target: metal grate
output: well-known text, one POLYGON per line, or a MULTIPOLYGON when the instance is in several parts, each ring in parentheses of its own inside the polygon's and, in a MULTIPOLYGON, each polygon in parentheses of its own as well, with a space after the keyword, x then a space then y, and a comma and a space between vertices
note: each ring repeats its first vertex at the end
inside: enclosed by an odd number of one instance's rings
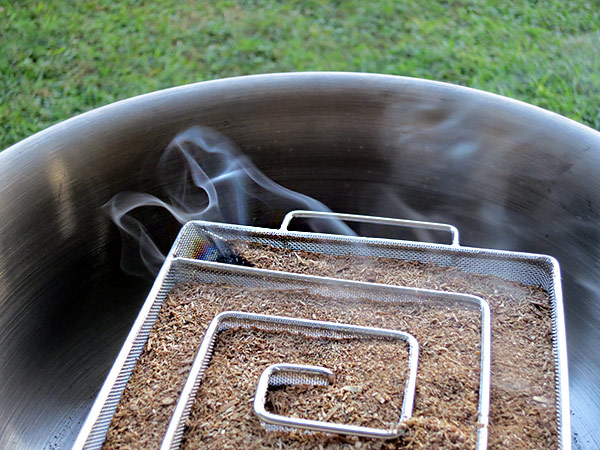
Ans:
MULTIPOLYGON (((551 299, 552 339, 555 373, 556 408, 560 449, 571 449, 571 440, 566 335, 560 271, 558 261, 553 257, 546 255, 458 246, 458 234, 453 227, 437 223, 432 229, 445 229, 453 235, 453 244, 449 245, 387 239, 288 231, 287 227, 292 217, 329 217, 350 220, 363 221, 365 216, 305 211, 292 211, 284 220, 281 229, 277 230, 210 222, 194 221, 187 224, 172 248, 172 256, 214 260, 232 263, 228 242, 235 240, 315 253, 364 256, 396 259, 406 261, 432 262, 441 267, 454 267, 469 273, 494 276, 528 285, 540 286, 547 291, 551 299)), ((366 217, 368 222, 390 224, 401 222, 420 225, 416 222, 374 217, 366 217)))
POLYGON ((406 303, 414 304, 415 302, 433 307, 455 307, 481 312, 481 340, 479 406, 478 417, 478 441, 486 448, 489 405, 490 353, 491 344, 490 317, 488 304, 481 298, 469 295, 391 286, 287 273, 175 257, 165 263, 113 368, 96 400, 76 443, 75 448, 97 449, 102 446, 112 418, 117 408, 120 398, 138 358, 142 351, 165 298, 176 284, 191 281, 216 284, 222 283, 239 287, 281 290, 300 290, 322 296, 353 301, 368 299, 373 302, 386 302, 392 310, 406 303))
MULTIPOLYGON (((409 373, 404 390, 402 412, 398 424, 412 415, 418 360, 418 343, 412 335, 398 331, 336 323, 259 314, 227 311, 220 314, 213 319, 206 333, 191 369, 162 444, 161 448, 165 450, 178 448, 185 429, 185 422, 189 415, 204 373, 210 362, 218 332, 239 327, 261 329, 279 332, 283 331, 304 336, 338 339, 349 338, 400 340, 409 344, 409 373)), ((311 430, 379 438, 391 438, 398 437, 397 426, 387 430, 289 417, 269 413, 264 406, 268 386, 279 384, 289 385, 298 384, 322 384, 323 376, 330 380, 335 376, 328 368, 293 364, 278 364, 267 367, 259 380, 254 403, 255 413, 267 424, 311 430)))
MULTIPOLYGON (((561 448, 570 449, 570 431, 565 334, 559 268, 555 258, 541 255, 463 247, 458 246, 458 235, 454 233, 453 245, 428 244, 405 241, 274 230, 244 226, 197 221, 186 224, 182 229, 114 366, 96 400, 76 443, 76 448, 100 448, 136 360, 142 351, 153 324, 167 294, 176 284, 191 280, 206 283, 226 283, 234 286, 279 289, 303 289, 325 296, 351 299, 368 298, 392 305, 418 301, 433 305, 462 307, 479 310, 481 314, 481 347, 477 449, 481 450, 487 447, 487 431, 489 408, 491 331, 489 306, 483 299, 470 295, 379 285, 368 283, 270 271, 233 265, 243 263, 236 260, 228 243, 234 240, 260 243, 283 248, 329 254, 343 254, 433 262, 441 266, 457 267, 467 272, 485 275, 494 275, 512 281, 541 286, 550 294, 552 303, 553 347, 556 366, 557 415, 561 448)), ((170 429, 166 441, 173 444, 163 448, 175 448, 178 438, 170 429), (169 433, 177 438, 168 441, 169 433)), ((304 374, 315 381, 318 376, 304 374)), ((267 384, 273 380, 266 375, 267 384)))

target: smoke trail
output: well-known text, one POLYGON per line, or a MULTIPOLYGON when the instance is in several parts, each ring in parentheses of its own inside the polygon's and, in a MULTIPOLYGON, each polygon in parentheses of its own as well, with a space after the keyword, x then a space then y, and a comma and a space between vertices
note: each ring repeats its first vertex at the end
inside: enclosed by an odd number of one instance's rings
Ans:
MULTIPOLYGON (((193 127, 181 133, 172 140, 159 160, 157 168, 159 180, 165 191, 166 201, 146 193, 119 193, 102 206, 122 232, 123 240, 121 268, 132 275, 156 275, 165 257, 148 230, 132 213, 140 208, 157 207, 164 209, 181 224, 194 220, 206 220, 233 223, 248 224, 253 220, 247 204, 263 203, 267 209, 275 209, 283 213, 293 209, 306 209, 318 211, 330 211, 325 205, 312 198, 279 185, 267 177, 226 137, 214 130, 204 127, 193 127)), ((333 221, 327 225, 327 230, 343 234, 354 234, 343 222, 333 221)), ((317 221, 310 225, 317 231, 325 231, 317 221)))

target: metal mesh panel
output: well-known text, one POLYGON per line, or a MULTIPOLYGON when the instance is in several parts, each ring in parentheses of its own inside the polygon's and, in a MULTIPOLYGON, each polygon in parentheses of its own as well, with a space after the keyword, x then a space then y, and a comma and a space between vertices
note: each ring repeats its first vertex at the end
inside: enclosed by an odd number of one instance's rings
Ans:
MULTIPOLYGON (((417 302, 440 307, 454 306, 460 308, 482 311, 482 327, 485 302, 478 297, 454 293, 381 285, 287 273, 181 258, 167 259, 144 306, 113 370, 117 374, 114 383, 110 384, 110 374, 107 381, 109 390, 105 398, 98 398, 101 407, 97 416, 91 419, 91 428, 83 448, 88 449, 96 449, 101 447, 118 404, 137 359, 141 353, 168 292, 177 284, 190 281, 215 284, 220 283, 250 288, 285 290, 304 290, 310 293, 327 297, 395 303, 417 302), (119 365, 120 356, 124 361, 119 365)), ((488 399, 485 409, 489 408, 489 383, 483 398, 480 391, 480 399, 488 399)), ((199 378, 193 388, 198 389, 200 382, 199 378)), ((483 425, 479 433, 487 429, 483 425)), ((482 351, 482 361, 486 354, 482 351)), ((332 332, 332 337, 339 336, 332 332)), ((176 438, 182 437, 177 433, 176 438)))
MULTIPOLYGON (((562 447, 567 447, 569 436, 564 434, 563 423, 568 421, 568 409, 562 399, 568 400, 567 370, 564 323, 559 269, 555 259, 541 255, 372 238, 366 238, 271 230, 251 227, 207 222, 190 222, 184 226, 174 245, 105 385, 102 390, 86 423, 90 427, 84 448, 99 448, 102 444, 118 402, 168 291, 178 283, 192 280, 207 283, 226 283, 250 288, 293 289, 306 289, 312 293, 335 298, 360 299, 366 298, 389 302, 426 302, 447 306, 451 303, 463 308, 482 309, 480 299, 468 295, 395 287, 293 274, 286 274, 258 269, 251 269, 230 265, 237 263, 227 241, 237 240, 259 243, 277 247, 327 254, 354 255, 432 262, 440 266, 455 267, 471 273, 498 276, 507 280, 541 286, 550 294, 552 305, 553 337, 553 350, 556 363, 556 383, 559 438, 562 447), (200 259, 209 262, 196 262, 185 258, 200 259)), ((486 427, 481 427, 478 443, 485 442, 486 427)))
POLYGON ((426 262, 432 262, 445 267, 455 267, 470 273, 485 275, 494 275, 511 281, 540 286, 550 293, 553 289, 553 279, 556 263, 550 256, 474 248, 373 238, 295 232, 291 231, 286 232, 234 225, 205 222, 189 222, 185 227, 174 247, 173 256, 214 261, 227 262, 228 241, 239 240, 295 250, 303 250, 316 253, 379 257, 426 262))
POLYGON ((556 380, 557 418, 561 447, 570 446, 570 436, 564 430, 563 423, 569 423, 566 340, 559 265, 554 258, 544 255, 416 242, 385 239, 274 230, 245 226, 198 221, 187 223, 172 250, 172 255, 177 256, 227 262, 228 241, 239 240, 295 250, 327 254, 351 255, 390 258, 407 261, 432 262, 440 266, 458 268, 469 273, 497 276, 506 280, 543 287, 550 296, 552 306, 551 315, 553 326, 553 353, 556 363, 556 380), (205 249, 200 254, 199 249, 205 249))
POLYGON ((302 384, 306 384, 326 386, 330 383, 325 377, 321 377, 301 372, 295 372, 288 371, 284 372, 280 372, 271 376, 269 384, 271 386, 285 386, 302 384))

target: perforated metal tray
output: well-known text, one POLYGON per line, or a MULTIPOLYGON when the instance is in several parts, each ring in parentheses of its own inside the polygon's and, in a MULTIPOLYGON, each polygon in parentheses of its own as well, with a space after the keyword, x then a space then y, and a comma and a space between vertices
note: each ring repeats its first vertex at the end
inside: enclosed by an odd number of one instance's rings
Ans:
MULTIPOLYGON (((404 302, 423 303, 433 306, 464 308, 480 312, 481 317, 479 417, 478 442, 485 446, 487 438, 487 420, 489 404, 490 348, 491 343, 489 308, 485 301, 476 296, 383 285, 287 273, 174 257, 170 256, 165 263, 118 357, 93 406, 76 441, 75 448, 96 449, 102 446, 111 421, 138 357, 142 351, 165 298, 170 290, 177 284, 188 281, 207 283, 225 283, 229 285, 284 290, 289 289, 306 291, 324 296, 349 300, 368 299, 375 302, 388 302, 391 308, 400 307, 404 302)), ((164 448, 176 448, 182 431, 176 426, 169 435, 164 448)))
MULTIPOLYGON (((228 243, 233 240, 256 242, 289 249, 330 254, 343 254, 433 262, 439 266, 455 267, 467 272, 484 275, 494 275, 508 280, 542 287, 550 294, 552 307, 553 352, 555 360, 557 413, 560 449, 571 449, 566 342, 559 266, 554 258, 544 255, 466 247, 459 246, 457 229, 449 225, 340 214, 326 215, 311 212, 295 211, 287 216, 280 230, 198 221, 188 223, 182 229, 123 349, 97 399, 76 443, 76 448, 97 448, 101 445, 122 391, 145 341, 153 322, 146 323, 149 317, 158 313, 157 298, 163 298, 172 284, 169 279, 175 276, 168 271, 181 264, 192 264, 189 258, 220 262, 210 267, 220 270, 235 262, 228 243), (287 226, 292 219, 299 216, 314 217, 335 217, 343 219, 399 225, 452 232, 452 244, 431 244, 408 241, 287 231, 287 226)), ((477 448, 482 450, 487 444, 487 416, 485 387, 487 382, 487 403, 489 408, 489 368, 486 382, 485 370, 481 371, 479 422, 482 426, 479 432, 477 448)), ((327 283, 333 282, 336 290, 351 282, 327 279, 327 283)), ((241 272, 255 269, 236 267, 241 272)), ((321 277, 307 277, 312 281, 321 277)), ((295 277, 303 276, 280 274, 295 277)))
POLYGON ((350 425, 304 418, 288 417, 270 413, 265 408, 266 396, 269 385, 322 384, 325 377, 331 383, 335 378, 335 373, 326 367, 280 363, 267 366, 258 380, 253 408, 267 430, 296 429, 354 435, 373 438, 398 438, 401 433, 400 425, 405 420, 411 417, 415 391, 419 349, 417 341, 412 335, 400 331, 338 323, 260 314, 225 311, 213 319, 204 338, 191 369, 161 446, 163 450, 177 449, 185 430, 186 421, 189 416, 205 371, 209 365, 218 331, 233 328, 250 328, 281 332, 286 332, 305 336, 335 339, 348 338, 401 340, 409 344, 408 362, 409 372, 404 389, 402 411, 399 422, 387 429, 350 425))
POLYGON ((568 371, 565 326, 560 269, 557 259, 547 255, 459 246, 459 233, 456 227, 446 224, 357 215, 306 211, 292 211, 285 217, 279 230, 199 221, 189 222, 183 229, 173 247, 171 256, 236 263, 228 243, 235 240, 260 243, 283 248, 318 253, 392 258, 407 261, 432 262, 440 266, 458 268, 469 273, 494 276, 528 285, 540 286, 548 292, 551 300, 552 341, 555 370, 556 409, 559 440, 559 448, 566 450, 571 449, 571 436, 568 371), (336 235, 294 231, 289 231, 288 227, 293 218, 333 219, 380 224, 446 232, 451 235, 451 244, 439 244, 400 240, 336 235))

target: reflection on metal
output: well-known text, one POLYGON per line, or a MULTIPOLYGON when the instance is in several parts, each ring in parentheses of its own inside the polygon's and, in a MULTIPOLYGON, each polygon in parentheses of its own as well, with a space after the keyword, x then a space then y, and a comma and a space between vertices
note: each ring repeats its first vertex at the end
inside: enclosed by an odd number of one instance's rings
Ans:
POLYGON ((47 171, 48 183, 49 187, 53 192, 52 196, 56 201, 55 209, 56 215, 55 221, 63 239, 68 239, 76 230, 77 220, 75 212, 75 207, 70 186, 70 181, 67 170, 63 161, 59 158, 51 158, 48 164, 47 171))

